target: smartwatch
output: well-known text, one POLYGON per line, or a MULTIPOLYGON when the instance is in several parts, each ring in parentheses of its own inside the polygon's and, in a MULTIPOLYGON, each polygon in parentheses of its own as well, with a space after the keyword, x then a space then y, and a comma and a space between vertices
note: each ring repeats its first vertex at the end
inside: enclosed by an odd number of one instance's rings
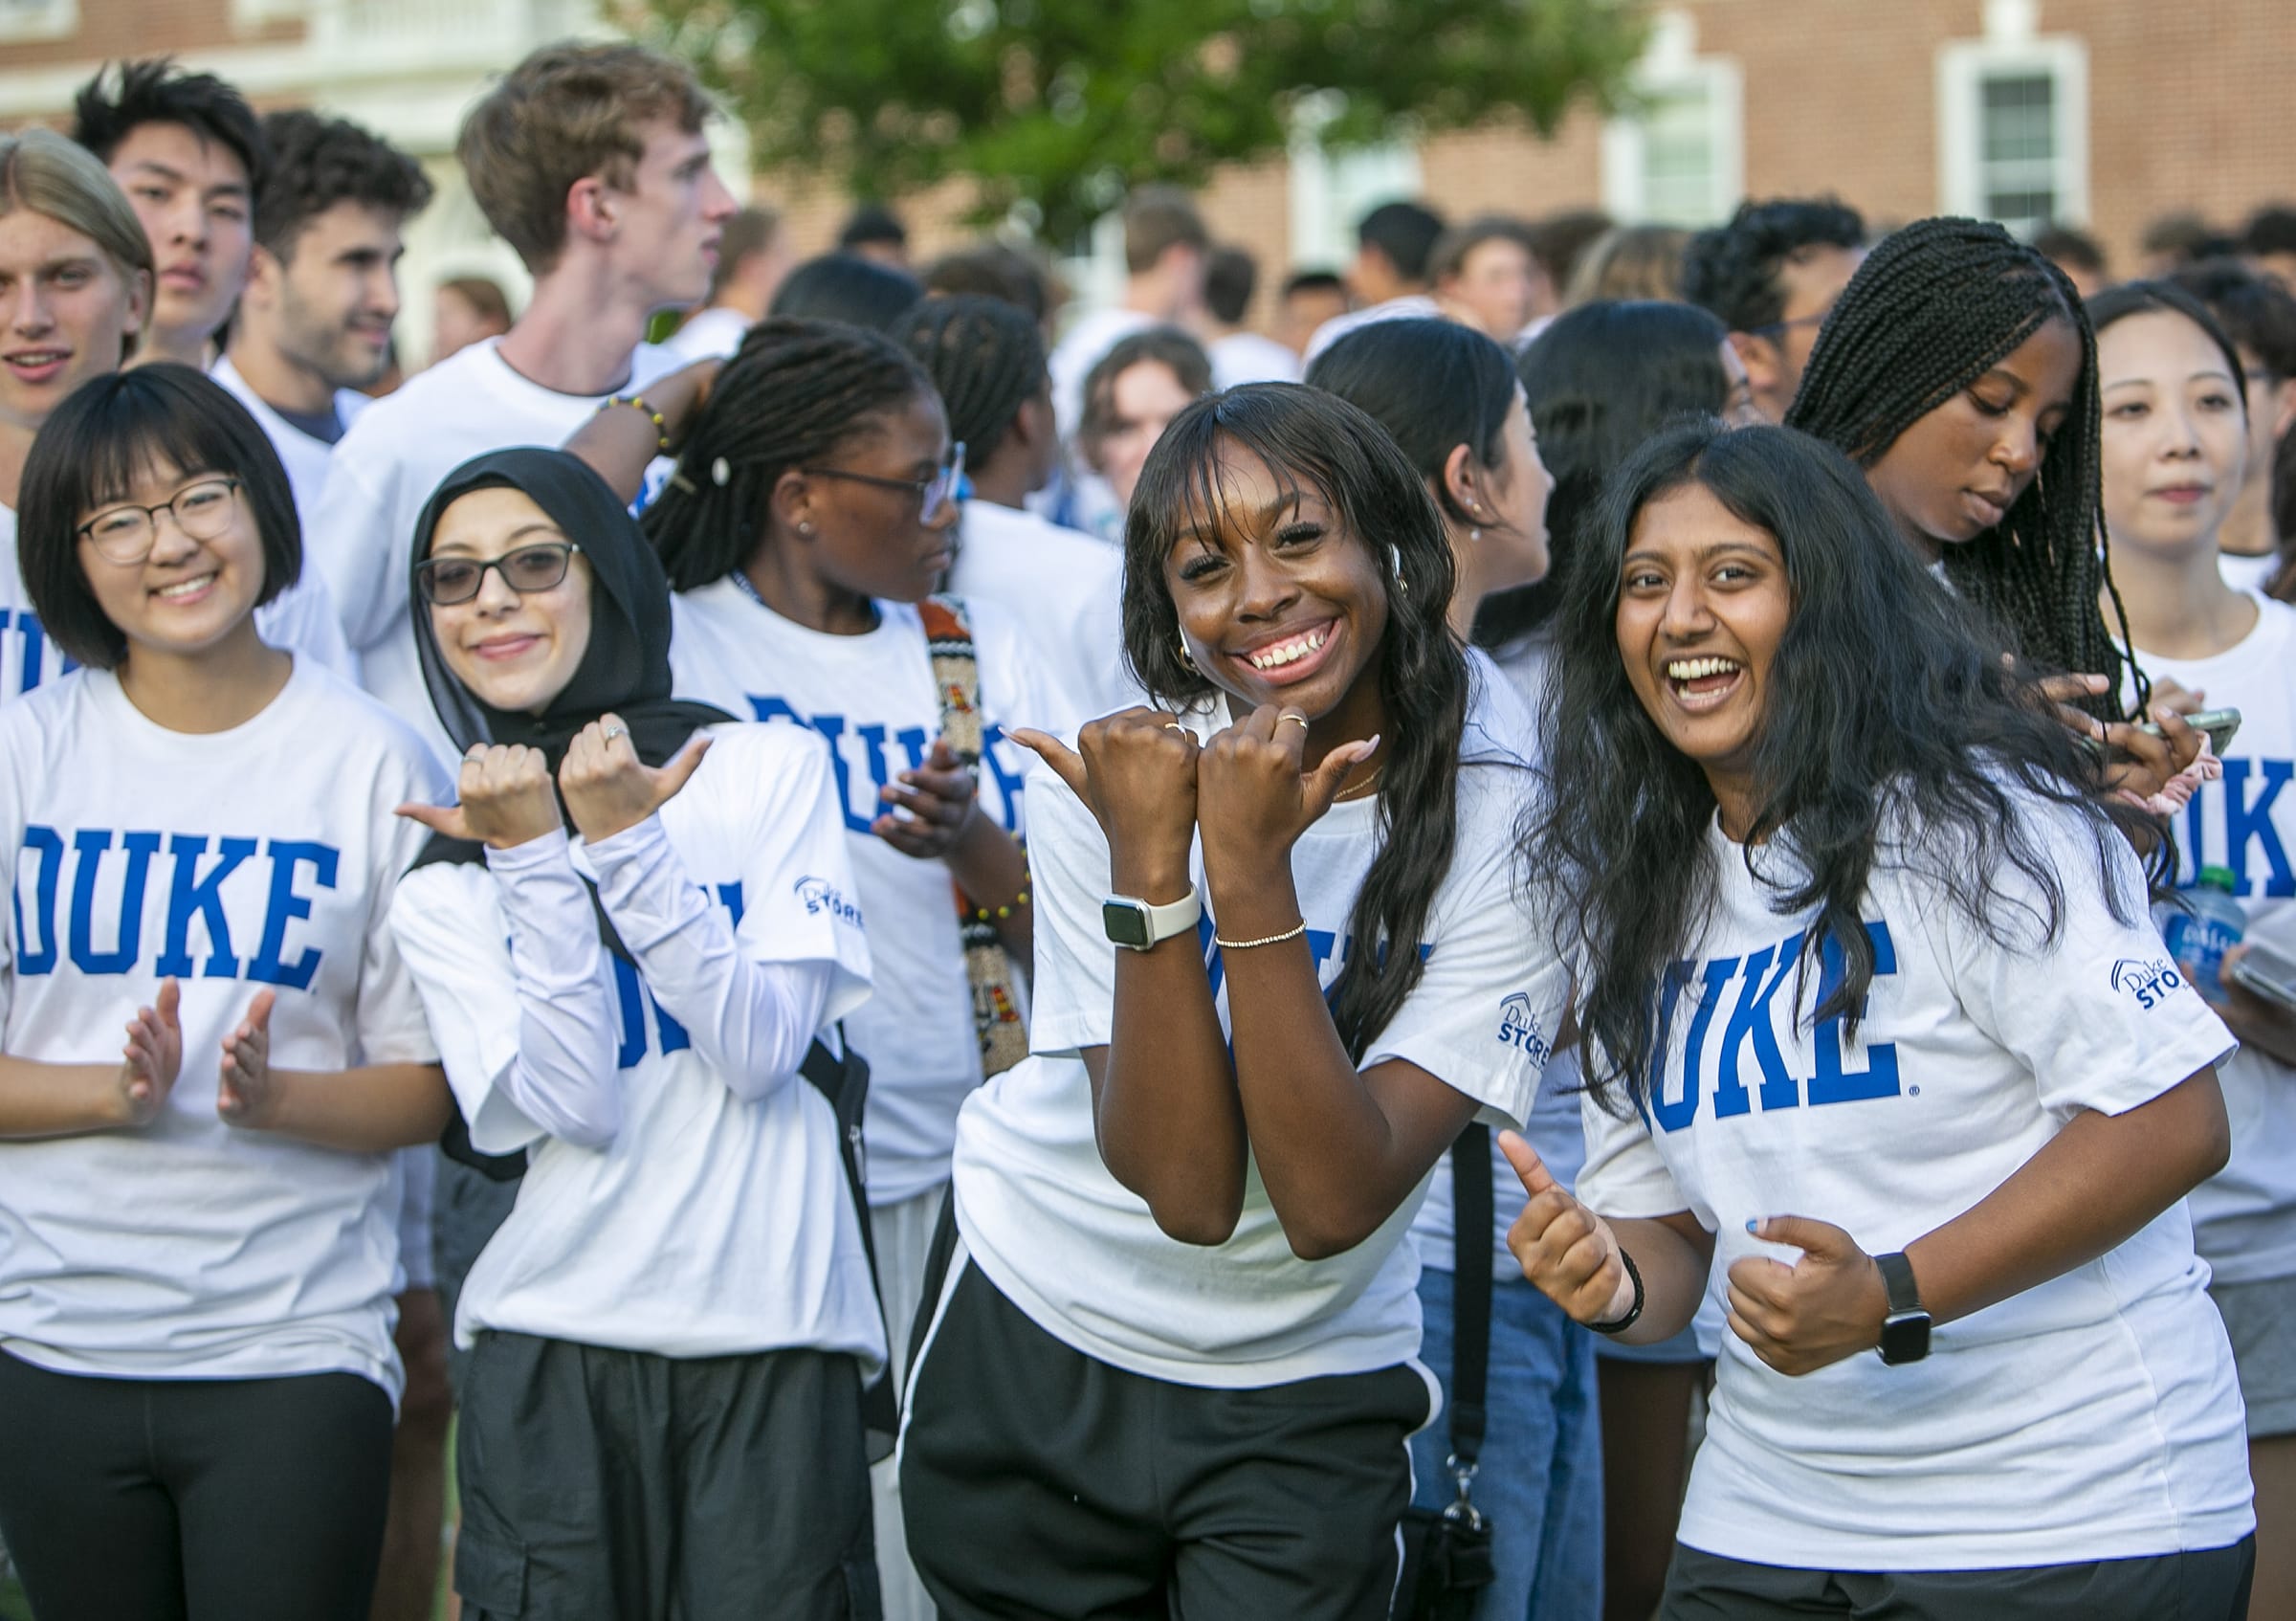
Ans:
POLYGON ((1162 941, 1194 929, 1203 913, 1201 896, 1193 887, 1185 897, 1173 902, 1159 905, 1137 898, 1112 895, 1104 899, 1102 907, 1106 938, 1118 946, 1147 952, 1162 941))
POLYGON ((1912 1269, 1903 1252, 1873 1256, 1886 1287, 1888 1306, 1877 1352, 1886 1365, 1895 1366, 1921 1360, 1930 1353, 1932 1321, 1929 1313, 1920 1301, 1912 1269))

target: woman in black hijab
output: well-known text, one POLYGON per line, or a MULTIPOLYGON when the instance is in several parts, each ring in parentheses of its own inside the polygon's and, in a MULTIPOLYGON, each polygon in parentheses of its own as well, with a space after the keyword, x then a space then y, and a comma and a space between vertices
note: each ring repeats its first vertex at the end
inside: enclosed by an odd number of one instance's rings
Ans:
POLYGON ((478 1257, 461 1293, 455 1333, 468 1351, 457 1457, 465 1511, 454 1573, 466 1615, 619 1616, 752 1612, 845 1617, 874 1571, 859 1389, 884 1363, 883 1332, 831 1103, 798 1075, 816 1032, 867 995, 868 960, 826 747, 805 728, 743 724, 671 695, 667 583, 637 527, 599 477, 564 453, 524 448, 479 456, 450 475, 421 515, 410 562, 419 655, 441 721, 464 749, 456 807, 406 807, 436 835, 395 897, 391 918, 476 1149, 532 1154, 514 1210, 478 1257))

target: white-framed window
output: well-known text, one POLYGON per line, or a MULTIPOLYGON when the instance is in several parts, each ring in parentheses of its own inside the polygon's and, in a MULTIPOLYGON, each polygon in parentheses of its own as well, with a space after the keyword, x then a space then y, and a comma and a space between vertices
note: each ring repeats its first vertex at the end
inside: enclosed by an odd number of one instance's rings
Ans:
POLYGON ((2048 223, 2083 224, 2088 215, 2086 46, 2076 37, 2035 37, 2028 33, 2031 11, 2021 5, 1998 3, 1988 8, 1988 37, 1949 42, 1939 49, 1937 69, 1938 203, 1944 212, 1997 221, 2022 236, 2048 223))
POLYGON ((1605 122, 1601 144, 1602 193, 1605 210, 1622 222, 1700 227, 1726 218, 1743 194, 1743 72, 1732 57, 1696 55, 1695 24, 1687 12, 1672 10, 1659 13, 1649 44, 1628 81, 1635 104, 1630 114, 1605 122))
POLYGON ((1357 249, 1356 228, 1363 216, 1386 202, 1420 200, 1424 191, 1424 175, 1417 149, 1408 142, 1333 151, 1324 146, 1320 131, 1332 113, 1312 98, 1295 117, 1289 153, 1290 267, 1341 271, 1353 258, 1357 249))
POLYGON ((79 30, 78 0, 0 0, 0 41, 14 41, 69 38, 79 30))

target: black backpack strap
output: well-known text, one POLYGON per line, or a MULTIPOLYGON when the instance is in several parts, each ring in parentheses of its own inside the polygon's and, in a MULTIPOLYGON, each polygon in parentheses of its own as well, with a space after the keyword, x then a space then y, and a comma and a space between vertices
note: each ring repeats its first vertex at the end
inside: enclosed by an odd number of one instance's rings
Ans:
MULTIPOLYGON (((816 1036, 798 1069, 801 1076, 825 1096, 836 1120, 841 1162, 869 1265, 872 1292, 883 1323, 883 1306, 870 1205, 867 1196, 863 1121, 870 1082, 869 1064, 845 1037, 840 1024, 842 1057, 816 1036)), ((887 1366, 861 1393, 861 1409, 871 1462, 890 1455, 898 1432, 898 1406, 889 1354, 887 1366)))
POLYGON ((1493 1288, 1492 1241, 1494 1215, 1490 1127, 1480 1122, 1466 1127, 1451 1148, 1454 1204, 1454 1332, 1451 1400, 1448 1432, 1451 1454, 1459 1471, 1473 1470, 1487 1427, 1487 1386, 1493 1288))

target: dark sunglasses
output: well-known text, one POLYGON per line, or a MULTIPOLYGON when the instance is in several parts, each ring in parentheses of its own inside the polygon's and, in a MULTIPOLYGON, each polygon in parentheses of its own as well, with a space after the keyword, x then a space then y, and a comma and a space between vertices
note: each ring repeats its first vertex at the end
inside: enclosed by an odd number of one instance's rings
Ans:
POLYGON ((426 602, 435 606, 452 606, 471 601, 479 594, 487 571, 497 571, 513 591, 523 594, 550 589, 565 580, 572 556, 581 548, 571 543, 535 543, 488 561, 457 557, 426 559, 415 569, 418 588, 426 602))

